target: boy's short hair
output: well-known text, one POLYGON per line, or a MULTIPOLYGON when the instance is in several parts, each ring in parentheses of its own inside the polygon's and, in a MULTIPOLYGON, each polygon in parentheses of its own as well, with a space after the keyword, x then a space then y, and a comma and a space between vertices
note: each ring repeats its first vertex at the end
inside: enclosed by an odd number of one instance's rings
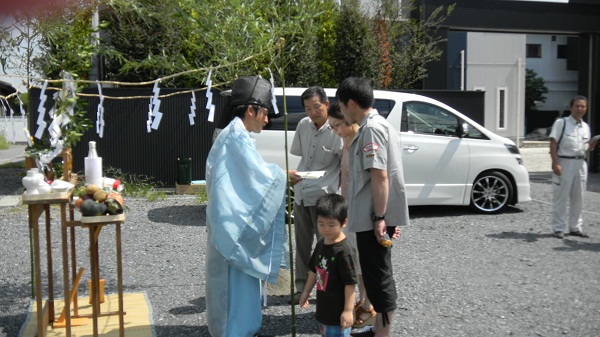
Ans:
POLYGON ((331 193, 322 196, 317 200, 316 207, 316 212, 317 216, 321 216, 327 218, 334 219, 338 220, 342 225, 347 218, 347 211, 348 205, 344 197, 338 194, 331 193))

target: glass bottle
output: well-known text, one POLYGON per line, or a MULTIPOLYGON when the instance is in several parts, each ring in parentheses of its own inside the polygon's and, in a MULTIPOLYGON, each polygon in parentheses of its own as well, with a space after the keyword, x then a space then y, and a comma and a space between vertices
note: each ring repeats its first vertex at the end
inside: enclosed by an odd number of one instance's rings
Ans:
POLYGON ((96 142, 94 141, 90 141, 89 143, 89 147, 88 158, 98 158, 98 155, 96 149, 96 142))

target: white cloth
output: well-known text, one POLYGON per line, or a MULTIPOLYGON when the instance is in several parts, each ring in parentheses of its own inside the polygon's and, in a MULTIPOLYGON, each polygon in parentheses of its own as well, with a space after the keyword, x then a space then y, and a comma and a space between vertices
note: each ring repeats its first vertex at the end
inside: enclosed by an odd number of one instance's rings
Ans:
POLYGON ((235 118, 219 135, 212 147, 207 160, 206 176, 208 199, 206 214, 208 237, 206 260, 206 283, 205 288, 207 312, 207 321, 210 334, 214 337, 237 337, 252 336, 260 330, 261 322, 260 299, 260 280, 276 283, 280 266, 286 267, 289 263, 287 252, 287 234, 284 221, 286 178, 284 171, 275 164, 266 163, 257 151, 254 140, 239 118, 235 118))

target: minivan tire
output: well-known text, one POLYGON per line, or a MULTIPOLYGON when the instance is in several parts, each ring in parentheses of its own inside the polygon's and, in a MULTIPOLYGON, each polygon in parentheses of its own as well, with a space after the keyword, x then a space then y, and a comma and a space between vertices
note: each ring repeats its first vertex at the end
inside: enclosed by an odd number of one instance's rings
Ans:
POLYGON ((479 175, 474 182, 471 191, 471 201, 470 205, 476 212, 491 214, 500 212, 507 208, 513 198, 513 185, 506 175, 498 171, 488 171, 479 175))

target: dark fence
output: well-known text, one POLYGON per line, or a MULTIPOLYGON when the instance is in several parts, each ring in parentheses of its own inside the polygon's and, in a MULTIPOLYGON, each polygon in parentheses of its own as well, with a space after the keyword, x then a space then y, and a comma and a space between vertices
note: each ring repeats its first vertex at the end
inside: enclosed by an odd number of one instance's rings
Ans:
MULTIPOLYGON (((205 161, 211 146, 214 127, 213 123, 207 121, 208 112, 205 108, 206 104, 205 90, 195 93, 196 99, 195 124, 190 126, 189 117, 191 102, 191 93, 181 94, 161 99, 160 111, 164 114, 158 129, 148 133, 146 128, 150 99, 148 98, 118 100, 105 98, 103 103, 105 124, 103 138, 98 137, 95 125, 99 97, 85 97, 87 116, 94 126, 86 132, 83 138, 73 149, 73 171, 83 172, 84 158, 87 154, 89 141, 96 141, 98 155, 103 158, 103 166, 117 168, 126 173, 151 177, 157 182, 161 182, 167 186, 174 186, 177 178, 177 158, 192 158, 192 180, 205 179, 205 161)), ((152 88, 103 88, 103 95, 117 97, 152 96, 152 88)), ((29 128, 32 135, 36 132, 40 89, 30 91, 30 109, 29 128)), ((223 109, 224 100, 216 91, 213 95, 213 104, 217 105, 217 110, 223 109)), ((50 110, 54 103, 52 99, 53 91, 47 91, 46 110, 50 110)), ((161 89, 161 95, 181 91, 180 89, 161 89)), ((97 89, 85 89, 84 93, 97 94, 97 89)))
MULTIPOLYGON (((212 138, 215 124, 207 121, 208 112, 205 108, 206 104, 205 91, 198 91, 196 95, 195 125, 190 125, 188 116, 190 112, 191 94, 180 94, 161 99, 160 110, 163 114, 159 128, 148 133, 146 127, 150 98, 132 99, 105 99, 103 104, 105 124, 103 138, 99 138, 95 128, 97 108, 99 101, 99 97, 85 97, 87 116, 95 127, 87 131, 82 139, 73 149, 73 168, 75 172, 83 172, 84 157, 88 155, 88 141, 96 141, 98 154, 103 158, 103 166, 116 168, 126 173, 151 177, 167 186, 174 186, 177 179, 177 158, 191 158, 192 180, 205 179, 205 162, 212 143, 212 138)), ((410 91, 415 93, 434 98, 455 108, 479 123, 483 125, 484 109, 484 93, 468 91, 410 91)), ((103 95, 115 97, 152 96, 152 88, 103 88, 103 95)), ((40 89, 32 89, 30 93, 30 106, 29 129, 32 135, 36 132, 40 89)), ((217 111, 225 111, 226 99, 214 91, 213 100, 217 111)), ((54 91, 47 91, 45 106, 48 112, 54 104, 52 98, 54 91)), ((161 89, 161 95, 182 91, 182 89, 161 89)), ((82 93, 97 94, 97 89, 89 88, 82 93)), ((50 123, 50 118, 46 116, 47 122, 50 123)))

